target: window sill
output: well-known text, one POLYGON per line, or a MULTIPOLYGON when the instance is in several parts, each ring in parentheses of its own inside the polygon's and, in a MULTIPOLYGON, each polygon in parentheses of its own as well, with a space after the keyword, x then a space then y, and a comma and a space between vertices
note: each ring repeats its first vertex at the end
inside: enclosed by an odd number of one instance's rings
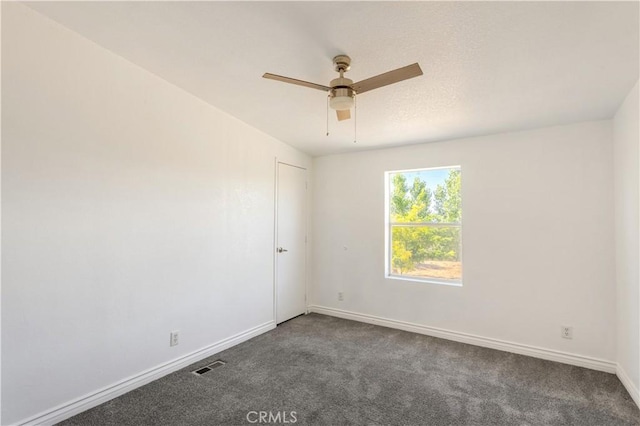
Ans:
POLYGON ((452 280, 441 280, 433 278, 429 279, 422 278, 409 276, 395 275, 386 275, 385 279, 391 279, 395 280, 415 282, 431 284, 450 286, 457 287, 463 287, 462 281, 452 280))

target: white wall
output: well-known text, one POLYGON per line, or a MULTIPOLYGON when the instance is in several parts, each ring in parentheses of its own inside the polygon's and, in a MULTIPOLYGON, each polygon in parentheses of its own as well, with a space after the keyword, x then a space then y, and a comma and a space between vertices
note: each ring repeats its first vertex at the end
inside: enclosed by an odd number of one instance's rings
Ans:
POLYGON ((314 158, 313 221, 314 251, 312 305, 403 321, 610 361, 615 361, 615 284, 614 279, 612 133, 610 120, 382 150, 314 158), (463 229, 463 287, 384 279, 384 171, 431 167, 462 165, 463 229), (574 326, 574 340, 560 338, 560 325, 574 326), (338 291, 344 292, 344 301, 338 302, 338 291))
POLYGON ((639 167, 640 143, 639 120, 639 93, 637 82, 613 119, 614 149, 614 188, 616 251, 617 313, 617 361, 635 388, 637 402, 640 385, 640 323, 639 308, 640 298, 639 269, 640 253, 639 204, 640 178, 639 167))
POLYGON ((246 330, 273 321, 274 158, 309 167, 310 158, 222 112, 21 5, 2 2, 2 282, 2 423, 11 424, 246 330), (181 331, 179 347, 169 348, 169 331, 181 331))

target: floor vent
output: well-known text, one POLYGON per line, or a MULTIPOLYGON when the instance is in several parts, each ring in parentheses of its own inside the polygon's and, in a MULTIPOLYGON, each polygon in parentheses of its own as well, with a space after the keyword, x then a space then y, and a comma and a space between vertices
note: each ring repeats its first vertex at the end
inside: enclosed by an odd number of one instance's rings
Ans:
POLYGON ((221 360, 217 360, 212 363, 204 367, 198 369, 194 371, 192 371, 192 373, 199 376, 205 374, 218 367, 224 366, 227 363, 221 360))

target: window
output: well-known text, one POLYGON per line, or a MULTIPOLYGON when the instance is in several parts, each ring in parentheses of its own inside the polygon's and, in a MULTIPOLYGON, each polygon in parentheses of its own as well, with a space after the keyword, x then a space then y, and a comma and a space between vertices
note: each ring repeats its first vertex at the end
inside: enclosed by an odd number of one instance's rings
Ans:
POLYGON ((461 238, 461 170, 458 165, 453 167, 386 172, 386 240, 387 244, 386 269, 386 277, 456 285, 462 285, 461 238))

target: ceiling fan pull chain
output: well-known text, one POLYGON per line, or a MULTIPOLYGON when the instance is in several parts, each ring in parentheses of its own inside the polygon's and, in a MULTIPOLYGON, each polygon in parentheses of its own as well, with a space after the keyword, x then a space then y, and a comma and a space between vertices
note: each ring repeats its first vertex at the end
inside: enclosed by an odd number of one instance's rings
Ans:
POLYGON ((326 136, 329 136, 329 103, 330 95, 327 95, 326 115, 326 136))
POLYGON ((353 144, 357 143, 357 96, 354 96, 354 139, 353 144))

